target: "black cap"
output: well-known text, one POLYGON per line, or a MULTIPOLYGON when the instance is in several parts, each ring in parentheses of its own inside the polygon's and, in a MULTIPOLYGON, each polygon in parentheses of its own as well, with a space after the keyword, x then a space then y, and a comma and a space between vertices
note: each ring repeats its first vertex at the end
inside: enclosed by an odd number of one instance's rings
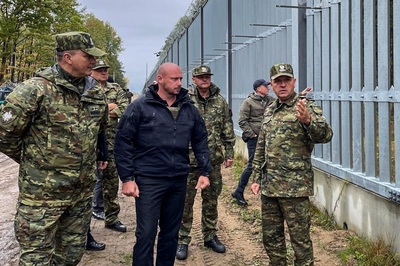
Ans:
POLYGON ((267 88, 269 84, 270 86, 270 82, 265 81, 267 80, 261 79, 256 80, 253 84, 253 89, 255 90, 262 85, 265 85, 267 88))

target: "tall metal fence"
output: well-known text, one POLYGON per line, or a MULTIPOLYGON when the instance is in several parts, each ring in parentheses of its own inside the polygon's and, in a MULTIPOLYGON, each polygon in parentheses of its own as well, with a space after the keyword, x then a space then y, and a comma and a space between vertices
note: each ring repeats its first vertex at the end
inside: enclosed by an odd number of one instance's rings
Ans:
MULTIPOLYGON (((251 91, 253 81, 260 78, 269 79, 269 67, 275 63, 287 62, 292 64, 297 78, 297 88, 301 90, 308 86, 314 87, 310 96, 321 106, 334 131, 332 143, 316 146, 313 155, 314 166, 333 175, 357 185, 400 204, 400 144, 400 113, 400 16, 395 15, 394 10, 400 10, 400 1, 394 0, 267 0, 208 0, 185 33, 177 39, 159 62, 174 62, 180 65, 184 72, 184 87, 190 86, 192 68, 200 64, 208 64, 214 73, 213 82, 219 87, 232 108, 236 134, 242 134, 238 124, 239 109, 241 104, 251 91)), ((148 80, 148 84, 155 79, 157 65, 148 80)))

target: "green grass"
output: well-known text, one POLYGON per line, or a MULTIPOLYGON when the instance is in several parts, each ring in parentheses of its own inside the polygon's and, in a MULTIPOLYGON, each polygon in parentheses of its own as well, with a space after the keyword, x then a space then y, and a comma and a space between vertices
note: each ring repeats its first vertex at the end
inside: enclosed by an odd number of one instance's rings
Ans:
MULTIPOLYGON (((343 266, 400 266, 400 255, 393 252, 393 248, 385 242, 383 238, 379 238, 375 240, 368 240, 367 238, 358 236, 354 234, 350 234, 348 240, 347 247, 338 253, 338 256, 343 266)), ((320 227, 325 230, 330 231, 341 229, 330 214, 326 211, 322 211, 312 204, 311 212, 312 216, 312 225, 320 227)), ((239 216, 244 221, 250 223, 255 223, 261 225, 261 214, 259 210, 250 210, 241 208, 239 211, 239 216)), ((235 156, 233 168, 233 172, 235 179, 239 179, 242 172, 248 161, 242 156, 235 156)), ((291 253, 289 244, 288 254, 289 258, 291 253)), ((260 241, 262 241, 262 236, 260 231, 260 241)), ((258 265, 256 262, 254 265, 258 265)))
POLYGON ((336 223, 334 219, 333 220, 333 215, 329 215, 327 211, 322 211, 315 206, 316 205, 311 205, 311 209, 312 223, 314 226, 318 226, 324 229, 324 230, 331 231, 341 229, 336 223))
POLYGON ((258 209, 253 209, 241 208, 239 211, 239 215, 241 219, 242 220, 249 223, 254 224, 256 221, 260 223, 261 225, 261 211, 258 209))
POLYGON ((234 161, 233 164, 233 174, 236 179, 239 179, 247 163, 247 159, 240 155, 235 155, 234 161))
POLYGON ((123 259, 124 264, 129 265, 133 264, 132 263, 133 258, 132 254, 133 256, 132 252, 128 253, 123 254, 122 261, 123 259))
POLYGON ((371 266, 400 266, 400 257, 391 251, 392 247, 386 244, 382 238, 379 238, 373 241, 368 240, 367 238, 354 235, 349 237, 348 248, 340 252, 339 251, 339 256, 344 265, 371 266))

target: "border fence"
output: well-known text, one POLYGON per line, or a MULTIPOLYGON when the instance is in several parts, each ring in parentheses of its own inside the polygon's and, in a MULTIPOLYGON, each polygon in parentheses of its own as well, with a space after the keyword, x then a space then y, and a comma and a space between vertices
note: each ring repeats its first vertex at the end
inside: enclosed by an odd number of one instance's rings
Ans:
POLYGON ((313 86, 313 91, 310 95, 323 109, 324 114, 332 126, 334 133, 333 142, 322 145, 316 145, 313 156, 313 165, 323 171, 360 187, 399 205, 400 201, 400 28, 400 16, 395 15, 395 10, 400 10, 400 1, 393 0, 243 0, 208 0, 201 8, 186 31, 174 41, 169 50, 163 51, 163 55, 147 81, 149 85, 155 78, 158 65, 164 62, 174 62, 181 66, 184 72, 183 87, 190 86, 192 68, 200 64, 209 65, 214 73, 213 82, 219 86, 232 109, 236 135, 242 134, 238 125, 239 110, 241 103, 251 91, 253 81, 260 78, 269 79, 269 69, 272 64, 287 62, 292 64, 297 78, 297 89, 301 90, 308 86, 313 86))

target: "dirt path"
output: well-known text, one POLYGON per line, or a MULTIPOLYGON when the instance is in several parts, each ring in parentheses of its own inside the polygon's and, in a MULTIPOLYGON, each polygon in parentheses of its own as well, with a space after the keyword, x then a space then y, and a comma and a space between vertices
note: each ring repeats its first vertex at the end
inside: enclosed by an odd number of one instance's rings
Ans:
POLYGON ((17 173, 19 168, 17 164, 2 153, 0 153, 1 176, 0 181, 1 200, 2 204, 0 204, 0 252, 0 262, 5 262, 5 265, 17 265, 18 259, 18 245, 15 240, 14 234, 13 223, 15 212, 17 195, 18 191, 17 184, 17 173))
MULTIPOLYGON (((192 241, 189 247, 189 258, 185 261, 175 261, 177 266, 221 266, 268 265, 268 258, 262 246, 259 222, 251 218, 258 213, 260 206, 258 197, 253 195, 247 189, 245 196, 249 203, 247 209, 240 208, 232 199, 230 194, 238 181, 232 177, 232 170, 223 169, 224 186, 219 205, 219 228, 218 235, 221 241, 226 244, 227 252, 223 254, 218 254, 204 247, 200 225, 200 196, 196 198, 192 236, 192 241)), ((106 250, 99 252, 86 252, 79 266, 90 265, 96 266, 125 265, 131 265, 131 254, 135 239, 134 232, 135 226, 134 199, 120 195, 121 211, 120 215, 121 221, 127 225, 129 231, 125 233, 118 233, 104 228, 104 221, 92 220, 92 232, 97 241, 107 243, 106 250)), ((2 176, 0 180, 1 197, 3 203, 0 207, 1 216, 0 221, 0 264, 13 266, 18 264, 18 246, 14 238, 13 225, 13 217, 15 213, 15 204, 17 196, 17 177, 18 165, 0 153, 0 162, 2 166, 2 176)), ((335 253, 346 245, 346 237, 349 233, 345 231, 325 231, 318 227, 312 227, 312 236, 314 247, 315 265, 326 266, 340 265, 335 253)))

